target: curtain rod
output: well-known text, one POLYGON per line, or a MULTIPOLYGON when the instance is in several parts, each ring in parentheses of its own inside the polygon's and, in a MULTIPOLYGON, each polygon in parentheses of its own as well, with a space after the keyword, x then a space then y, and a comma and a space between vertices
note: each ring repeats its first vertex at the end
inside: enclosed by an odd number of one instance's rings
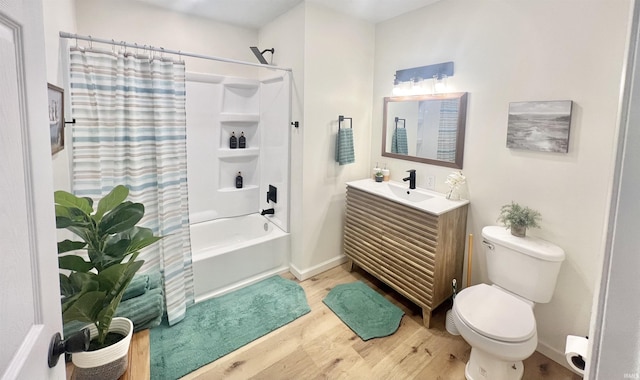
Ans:
POLYGON ((149 45, 142 46, 125 42, 126 41, 117 42, 112 39, 111 40, 92 37, 69 33, 60 31, 58 37, 63 38, 89 41, 136 49, 141 49, 165 53, 216 61, 239 64, 278 70, 292 72, 291 68, 282 67, 237 60, 219 57, 198 54, 175 50, 165 49, 161 47, 157 48, 149 45))

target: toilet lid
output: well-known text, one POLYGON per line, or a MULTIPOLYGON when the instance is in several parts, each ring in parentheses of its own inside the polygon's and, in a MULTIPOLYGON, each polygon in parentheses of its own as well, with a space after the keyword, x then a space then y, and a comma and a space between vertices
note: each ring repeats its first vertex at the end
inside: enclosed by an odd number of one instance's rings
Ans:
POLYGON ((465 289, 456 296, 454 306, 458 315, 465 324, 481 335, 497 340, 507 342, 522 342, 534 336, 536 332, 536 324, 532 307, 525 302, 510 294, 495 287, 484 284, 480 284, 465 289))

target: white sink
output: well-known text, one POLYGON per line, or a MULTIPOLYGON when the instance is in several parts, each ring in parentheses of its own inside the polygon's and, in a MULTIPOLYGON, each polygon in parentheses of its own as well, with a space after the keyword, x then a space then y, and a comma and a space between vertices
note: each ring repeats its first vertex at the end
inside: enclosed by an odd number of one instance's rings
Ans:
POLYGON ((386 184, 394 195, 400 198, 410 202, 422 202, 427 200, 433 198, 433 195, 430 195, 420 190, 416 189, 409 189, 408 185, 401 186, 394 183, 388 182, 383 182, 383 184, 386 184))
POLYGON ((413 189, 409 189, 409 184, 394 181, 384 182, 376 182, 372 179, 366 179, 355 181, 347 182, 348 186, 359 189, 417 209, 436 215, 440 215, 469 203, 469 200, 447 200, 445 194, 421 188, 413 189))

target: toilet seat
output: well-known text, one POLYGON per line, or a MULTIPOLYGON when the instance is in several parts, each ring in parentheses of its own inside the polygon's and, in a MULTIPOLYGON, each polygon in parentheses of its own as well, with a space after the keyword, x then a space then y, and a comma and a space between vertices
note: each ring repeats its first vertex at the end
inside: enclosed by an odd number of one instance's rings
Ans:
POLYGON ((488 338, 504 342, 513 343, 524 342, 536 335, 536 323, 532 307, 522 300, 496 287, 485 284, 480 284, 464 289, 455 297, 454 308, 457 314, 466 325, 477 333, 488 338))

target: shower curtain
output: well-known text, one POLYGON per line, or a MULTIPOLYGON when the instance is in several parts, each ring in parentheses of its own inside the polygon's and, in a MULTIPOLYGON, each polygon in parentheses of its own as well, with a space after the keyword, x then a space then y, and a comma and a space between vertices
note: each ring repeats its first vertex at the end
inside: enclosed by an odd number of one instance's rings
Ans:
POLYGON ((130 190, 129 200, 145 204, 145 215, 141 223, 165 238, 141 252, 139 258, 146 261, 139 273, 162 271, 168 323, 172 325, 184 318, 186 307, 194 302, 188 214, 186 152, 185 69, 184 63, 160 57, 130 54, 125 51, 86 49, 70 48, 70 89, 73 117, 76 121, 72 128, 72 190, 76 195, 100 199, 116 185, 124 183, 130 190))

